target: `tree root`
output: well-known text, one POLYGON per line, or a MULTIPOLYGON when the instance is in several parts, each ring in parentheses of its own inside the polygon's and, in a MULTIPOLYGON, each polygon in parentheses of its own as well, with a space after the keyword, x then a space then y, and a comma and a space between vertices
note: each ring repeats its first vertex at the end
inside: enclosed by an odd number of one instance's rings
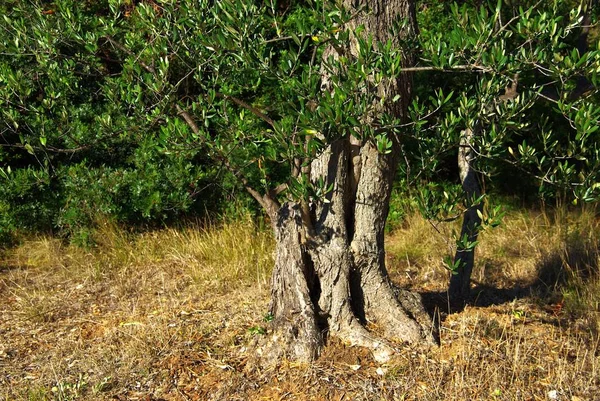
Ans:
POLYGON ((382 277, 377 281, 379 285, 372 285, 373 281, 363 282, 363 291, 366 318, 379 324, 389 338, 413 344, 422 344, 433 345, 437 343, 436 331, 431 319, 425 310, 419 295, 410 291, 400 290, 395 291, 393 285, 386 279, 382 277))
POLYGON ((323 345, 323 338, 320 331, 314 322, 304 319, 298 318, 295 322, 283 320, 273 321, 271 324, 272 331, 265 336, 258 339, 254 344, 256 358, 261 366, 271 366, 284 359, 292 360, 300 362, 309 363, 318 358, 323 345))
POLYGON ((427 343, 431 345, 435 344, 439 344, 439 336, 438 329, 435 325, 432 319, 424 308, 422 299, 420 295, 414 292, 394 287, 393 288, 397 299, 403 309, 409 313, 412 318, 420 325, 422 333, 427 343))
POLYGON ((387 341, 372 335, 371 333, 355 320, 351 324, 347 325, 337 332, 332 334, 338 338, 343 342, 353 346, 359 346, 371 350, 374 360, 380 363, 384 363, 390 360, 391 356, 396 353, 397 350, 387 341))

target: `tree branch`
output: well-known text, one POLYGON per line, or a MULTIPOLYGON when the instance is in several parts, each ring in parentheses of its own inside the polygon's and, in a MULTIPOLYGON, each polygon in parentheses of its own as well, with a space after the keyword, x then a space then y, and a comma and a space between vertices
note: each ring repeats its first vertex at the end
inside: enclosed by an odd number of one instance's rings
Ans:
POLYGON ((261 119, 267 123, 274 128, 274 121, 269 117, 253 106, 247 103, 242 100, 235 97, 217 92, 216 96, 223 99, 228 100, 240 106, 249 111, 257 117, 261 119))
MULTIPOLYGON (((31 147, 31 149, 36 150, 43 150, 48 151, 53 153, 64 154, 73 154, 91 148, 91 145, 84 145, 86 146, 81 146, 77 148, 67 149, 51 147, 31 147)), ((12 144, 0 143, 0 147, 14 148, 21 149, 27 149, 25 145, 19 144, 12 144)))
MULTIPOLYGON (((109 35, 105 36, 105 38, 114 46, 125 53, 131 56, 134 56, 134 53, 115 40, 109 35)), ((157 74, 156 73, 155 69, 151 66, 147 64, 138 57, 135 61, 147 71, 153 74, 157 74)))
POLYGON ((476 65, 458 65, 446 67, 425 66, 419 67, 410 67, 402 68, 400 72, 415 72, 430 71, 447 72, 464 71, 487 72, 491 72, 494 70, 492 68, 476 65))

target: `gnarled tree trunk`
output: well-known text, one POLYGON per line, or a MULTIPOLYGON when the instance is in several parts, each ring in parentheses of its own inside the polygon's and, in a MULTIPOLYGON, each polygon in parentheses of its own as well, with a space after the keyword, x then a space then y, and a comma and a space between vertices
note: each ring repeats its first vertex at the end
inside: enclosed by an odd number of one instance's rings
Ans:
MULTIPOLYGON (((324 179, 327 187, 333 184, 333 190, 327 194, 327 202, 319 202, 310 206, 290 203, 271 213, 277 243, 275 268, 273 273, 271 312, 274 318, 268 347, 261 347, 262 355, 270 359, 285 356, 292 359, 309 361, 315 358, 328 335, 334 336, 349 344, 369 347, 377 359, 384 360, 394 351, 391 340, 415 343, 434 343, 434 330, 429 317, 423 308, 419 297, 411 293, 395 289, 389 279, 385 266, 384 233, 392 183, 396 171, 399 142, 395 139, 392 154, 382 155, 371 141, 360 141, 355 138, 345 138, 332 144, 311 163, 310 172, 311 180, 324 179), (368 321, 383 329, 376 334, 364 328, 368 321)), ((384 41, 389 38, 392 23, 401 19, 408 20, 407 29, 416 32, 414 9, 411 1, 406 0, 345 1, 345 6, 356 11, 367 4, 369 10, 351 22, 356 26, 363 25, 376 39, 384 41)), ((402 101, 382 106, 399 116, 404 116, 411 92, 411 80, 407 73, 399 79, 378 86, 379 95, 389 100, 399 93, 402 101)), ((408 54, 404 61, 407 66, 412 62, 408 54)), ((345 49, 352 54, 355 49, 345 49)))

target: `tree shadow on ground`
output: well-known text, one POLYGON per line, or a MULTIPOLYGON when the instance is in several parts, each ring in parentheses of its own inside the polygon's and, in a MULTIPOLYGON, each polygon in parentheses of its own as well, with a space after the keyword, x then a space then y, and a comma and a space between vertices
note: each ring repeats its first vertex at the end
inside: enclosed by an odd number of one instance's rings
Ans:
POLYGON ((443 321, 449 314, 460 313, 466 306, 487 307, 503 304, 525 298, 533 299, 537 304, 548 305, 559 303, 563 298, 563 292, 575 282, 583 283, 592 278, 600 275, 600 244, 594 241, 587 241, 583 238, 576 236, 565 240, 562 249, 555 249, 541 257, 536 266, 536 277, 528 282, 522 281, 513 281, 502 288, 486 283, 475 283, 469 298, 459 303, 451 304, 447 291, 430 291, 420 292, 425 308, 433 319, 443 321))
POLYGON ((16 270, 21 270, 22 268, 22 266, 7 264, 0 263, 0 274, 11 271, 16 270))
POLYGON ((471 289, 471 295, 469 299, 459 304, 451 304, 448 295, 447 291, 433 291, 419 292, 423 300, 423 304, 430 316, 434 317, 441 314, 443 320, 448 314, 459 313, 468 305, 472 306, 487 307, 495 305, 499 305, 530 296, 531 292, 534 287, 533 285, 527 286, 522 286, 518 285, 511 288, 499 288, 489 285, 480 284, 471 289))

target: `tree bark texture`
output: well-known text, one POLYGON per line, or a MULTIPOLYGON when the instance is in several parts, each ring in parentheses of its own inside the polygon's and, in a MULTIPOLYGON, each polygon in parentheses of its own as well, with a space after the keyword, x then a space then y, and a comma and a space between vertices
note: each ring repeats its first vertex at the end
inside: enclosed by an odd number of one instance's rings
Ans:
MULTIPOLYGON (((316 201, 307 206, 291 202, 280 208, 272 218, 277 241, 275 269, 273 273, 271 312, 273 316, 273 334, 268 340, 270 348, 261 347, 261 351, 269 360, 283 356, 296 360, 309 361, 314 359, 330 334, 349 344, 369 347, 377 360, 386 360, 394 350, 393 341, 434 344, 434 328, 417 295, 396 289, 389 280, 385 265, 384 233, 392 184, 396 171, 399 142, 395 139, 393 152, 386 155, 379 153, 373 141, 361 141, 351 136, 334 142, 310 164, 310 180, 324 179, 327 187, 333 184, 333 189, 326 196, 326 201, 316 201), (366 323, 372 323, 379 330, 367 330, 366 323)), ((345 5, 353 11, 367 5, 369 10, 352 21, 353 26, 363 25, 377 40, 387 40, 392 23, 400 18, 409 20, 408 29, 416 32, 414 9, 411 1, 402 0, 352 1, 346 0, 345 5)), ((378 88, 380 95, 390 100, 397 94, 402 95, 402 102, 386 104, 387 111, 402 117, 410 100, 411 78, 406 73, 400 79, 386 82, 378 88)), ((408 55, 404 61, 409 65, 412 61, 408 55)))
MULTIPOLYGON (((476 127, 472 129, 470 127, 462 132, 458 156, 458 163, 460 178, 465 196, 471 203, 482 195, 477 174, 472 165, 474 154, 472 147, 474 142, 473 138, 477 131, 476 127)), ((456 305, 464 302, 469 299, 470 291, 470 283, 474 262, 475 247, 468 249, 462 249, 458 248, 455 255, 454 261, 459 263, 458 271, 451 275, 449 287, 449 295, 451 303, 456 305)), ((480 215, 483 207, 482 203, 477 203, 468 208, 463 217, 463 222, 460 237, 466 236, 470 244, 477 241, 481 219, 480 215)))

